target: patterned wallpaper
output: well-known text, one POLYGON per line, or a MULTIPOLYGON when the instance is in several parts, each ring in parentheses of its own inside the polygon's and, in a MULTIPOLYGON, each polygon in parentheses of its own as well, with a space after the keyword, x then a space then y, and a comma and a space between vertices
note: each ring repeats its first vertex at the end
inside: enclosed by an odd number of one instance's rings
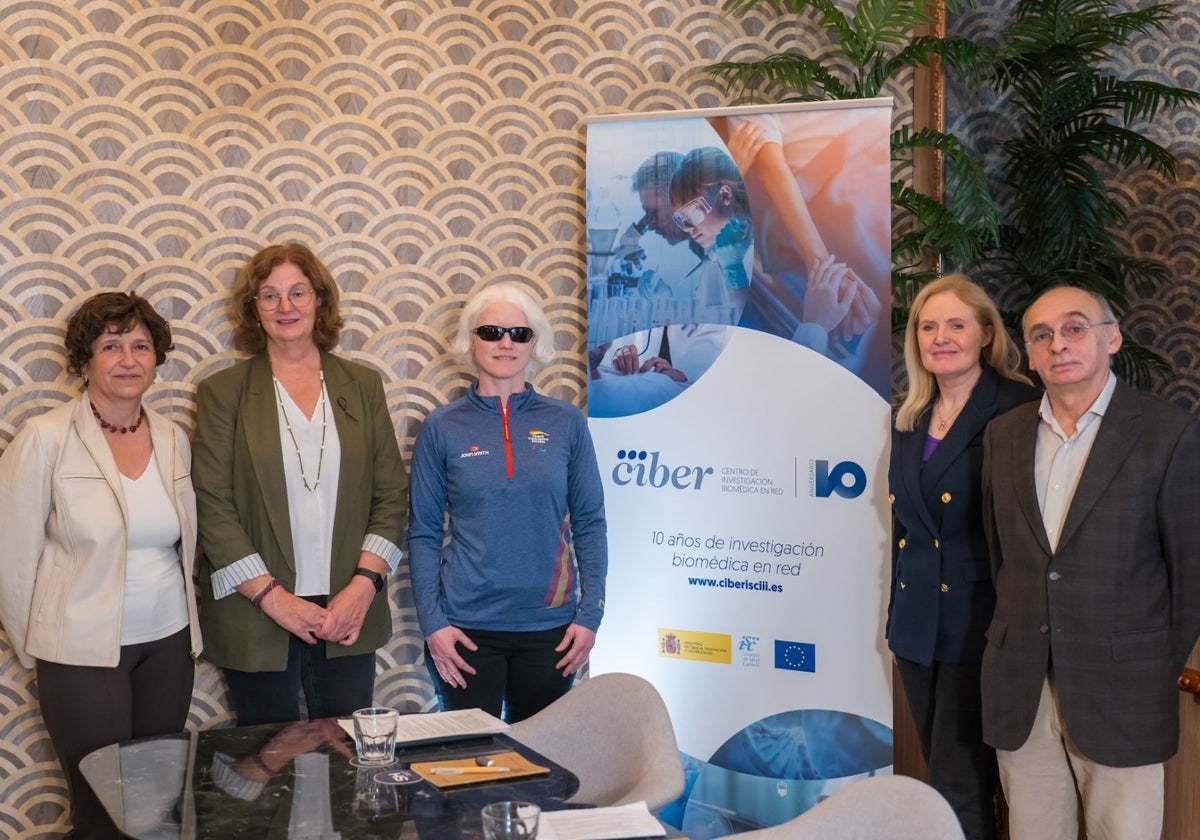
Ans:
MULTIPOLYGON (((1148 170, 1131 170, 1112 183, 1129 219, 1118 239, 1128 254, 1165 263, 1169 277, 1160 289, 1131 291, 1131 307, 1121 324, 1136 340, 1168 359, 1176 373, 1154 387, 1159 394, 1194 412, 1200 412, 1200 117, 1195 110, 1183 109, 1162 115, 1157 122, 1132 125, 1168 150, 1177 158, 1177 179, 1168 183, 1148 170)), ((1200 4, 1190 1, 1175 4, 1177 19, 1165 32, 1137 37, 1111 72, 1119 77, 1200 89, 1200 4)), ((996 151, 997 138, 1006 136, 1005 104, 972 89, 950 84, 947 94, 948 129, 970 141, 974 151, 985 164, 996 151)), ((950 17, 949 33, 986 43, 995 43, 1010 3, 999 0, 980 0, 972 11, 950 17)), ((1147 4, 1126 3, 1131 8, 1147 4)))
MULTIPOLYGON (((539 388, 582 405, 585 397, 584 220, 584 119, 590 114, 681 109, 729 104, 701 67, 720 58, 761 54, 792 35, 763 16, 728 19, 715 2, 659 0, 3 0, 0 11, 0 450, 26 419, 74 396, 79 384, 64 371, 64 317, 97 288, 136 290, 172 321, 176 346, 149 397, 153 406, 190 428, 195 382, 234 361, 225 294, 238 265, 266 243, 293 239, 308 242, 331 268, 345 295, 341 352, 382 372, 402 448, 409 450, 420 420, 433 407, 458 396, 469 379, 446 351, 458 307, 480 283, 499 276, 529 284, 551 315, 561 358, 536 377, 539 388)), ((32 674, 21 668, 0 631, 0 837, 58 836, 65 828, 65 788, 40 718, 32 674)), ((408 586, 394 580, 395 637, 379 657, 378 698, 397 707, 428 708, 432 702, 408 586)), ((190 723, 203 728, 230 722, 219 676, 201 665, 190 723)), ((909 118, 908 92, 897 91, 897 119, 909 118)))
MULTIPOLYGON (((190 428, 195 382, 233 361, 225 294, 237 266, 264 244, 297 238, 311 245, 334 272, 344 293, 343 353, 382 372, 402 448, 408 452, 420 420, 431 408, 460 395, 468 376, 446 353, 457 306, 481 283, 500 276, 526 283, 544 303, 555 327, 560 359, 537 376, 539 388, 582 405, 585 397, 584 222, 584 120, 588 115, 729 105, 722 88, 701 71, 712 60, 755 56, 791 43, 797 32, 765 12, 731 20, 710 0, 6 0, 0 17, 0 449, 26 419, 74 396, 78 383, 64 371, 63 320, 89 293, 101 288, 136 290, 172 321, 176 345, 149 397, 153 406, 190 428)), ((1139 304, 1130 321, 1139 337, 1169 354, 1184 371, 1169 388, 1185 401, 1200 402, 1197 386, 1197 152, 1193 121, 1165 128, 1188 188, 1137 182, 1124 187, 1139 208, 1129 234, 1139 249, 1167 256, 1180 280, 1166 294, 1139 304)), ((65 830, 65 789, 40 717, 32 675, 20 667, 0 630, 0 837, 56 837, 65 830)), ((393 580, 394 638, 379 657, 378 700, 401 708, 431 707, 408 587, 393 580)), ((219 676, 200 666, 190 725, 205 727, 229 723, 219 676)), ((1178 48, 1166 67, 1160 50, 1146 46, 1144 73, 1167 72, 1195 80, 1196 48, 1178 48)), ((911 94, 904 84, 895 95, 897 123, 911 119, 911 94)), ((1194 14, 1169 41, 1196 44, 1194 14)), ((987 130, 987 114, 966 116, 972 130, 987 130)), ((820 36, 800 36, 804 50, 820 51, 820 36)))

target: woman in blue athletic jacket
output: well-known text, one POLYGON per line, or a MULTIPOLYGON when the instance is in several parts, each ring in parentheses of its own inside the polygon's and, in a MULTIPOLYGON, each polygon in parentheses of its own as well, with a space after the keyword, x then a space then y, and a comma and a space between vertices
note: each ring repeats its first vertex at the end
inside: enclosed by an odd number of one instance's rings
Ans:
POLYGON ((603 493, 593 445, 583 414, 571 404, 539 394, 526 380, 529 373, 554 357, 553 336, 549 321, 530 295, 513 283, 487 285, 463 308, 453 349, 475 369, 477 381, 463 397, 430 413, 417 439, 412 465, 409 546, 412 588, 431 673, 444 709, 480 708, 513 722, 529 717, 566 693, 576 672, 586 663, 603 614, 607 553, 603 493))

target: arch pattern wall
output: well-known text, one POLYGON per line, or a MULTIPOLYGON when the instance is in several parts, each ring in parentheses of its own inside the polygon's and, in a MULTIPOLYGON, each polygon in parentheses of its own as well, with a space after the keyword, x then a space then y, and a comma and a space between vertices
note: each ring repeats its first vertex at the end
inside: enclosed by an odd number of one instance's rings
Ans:
MULTIPOLYGON (((0 450, 26 418, 68 399, 78 390, 62 355, 63 318, 89 293, 101 288, 137 290, 172 321, 177 345, 150 397, 154 406, 190 428, 195 382, 233 361, 224 293, 238 265, 262 245, 287 238, 307 241, 331 267, 345 292, 343 353, 382 371, 402 448, 407 452, 423 414, 460 393, 468 378, 445 352, 456 308, 480 283, 500 275, 527 283, 545 303, 557 331, 561 359, 538 375, 538 387, 564 399, 584 403, 584 125, 588 114, 730 105, 722 89, 701 70, 710 61, 777 51, 797 33, 765 13, 731 20, 710 0, 7 0, 0 5, 0 450)), ((65 788, 39 715, 32 675, 20 667, 0 630, 0 837, 53 837, 65 829, 65 788)), ((1185 282, 1179 295, 1139 304, 1139 335, 1160 335, 1187 382, 1195 383, 1197 210, 1194 124, 1170 129, 1191 157, 1183 169, 1192 187, 1159 200, 1149 185, 1131 193, 1153 205, 1137 231, 1140 246, 1165 249, 1185 282)), ((432 703, 408 588, 398 579, 389 590, 396 612, 394 640, 379 656, 379 698, 398 707, 428 708, 432 703)), ((229 721, 219 678, 202 664, 191 714, 193 727, 221 725, 229 721)), ((912 117, 908 85, 895 89, 897 123, 912 117)), ((1194 16, 1183 20, 1170 43, 1196 44, 1194 16)), ((800 36, 802 48, 819 53, 822 38, 800 36)), ((1194 385, 1180 385, 1176 395, 1196 400, 1194 385)))
MULTIPOLYGON (((544 302, 554 324, 561 359, 538 375, 539 388, 582 405, 585 396, 584 217, 584 117, 595 113, 681 109, 729 104, 702 67, 719 58, 774 51, 793 32, 767 17, 726 18, 716 3, 690 0, 338 0, 5 0, 0 12, 0 450, 24 421, 78 393, 61 351, 65 317, 89 294, 101 288, 136 290, 173 323, 176 346, 149 398, 153 406, 190 428, 195 382, 234 360, 224 297, 237 266, 264 244, 294 238, 311 244, 341 282, 347 324, 340 351, 382 371, 401 447, 407 452, 427 410, 459 395, 468 378, 445 352, 457 308, 478 284, 502 276, 528 284, 544 302)), ((0 632, 0 837, 53 836, 65 830, 65 787, 39 715, 35 685, 0 632)), ((409 589, 398 579, 390 589, 396 616, 392 643, 379 654, 379 700, 415 710, 432 705, 409 589)), ((221 682, 212 667, 201 665, 189 724, 200 728, 228 723, 221 682)), ((909 95, 897 90, 897 120, 909 119, 909 95)))

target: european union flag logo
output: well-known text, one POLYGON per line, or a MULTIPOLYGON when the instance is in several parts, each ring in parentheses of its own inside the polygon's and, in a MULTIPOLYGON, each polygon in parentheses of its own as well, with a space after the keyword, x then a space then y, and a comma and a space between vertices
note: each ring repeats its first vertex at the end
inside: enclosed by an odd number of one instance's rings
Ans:
POLYGON ((815 644, 781 640, 775 640, 775 655, 774 668, 815 673, 816 669, 815 644))

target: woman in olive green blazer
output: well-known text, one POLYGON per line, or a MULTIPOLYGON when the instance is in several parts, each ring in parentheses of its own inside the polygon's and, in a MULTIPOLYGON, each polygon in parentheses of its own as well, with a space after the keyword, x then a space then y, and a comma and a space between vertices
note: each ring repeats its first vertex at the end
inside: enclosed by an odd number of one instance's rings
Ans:
POLYGON ((239 724, 299 720, 301 690, 310 718, 343 715, 373 703, 374 651, 389 639, 391 628, 385 579, 399 564, 406 513, 406 480, 379 373, 331 354, 340 326, 337 288, 327 270, 304 245, 271 246, 253 257, 239 274, 232 293, 237 347, 257 354, 200 382, 192 467, 199 515, 201 615, 207 658, 224 670, 239 724))

